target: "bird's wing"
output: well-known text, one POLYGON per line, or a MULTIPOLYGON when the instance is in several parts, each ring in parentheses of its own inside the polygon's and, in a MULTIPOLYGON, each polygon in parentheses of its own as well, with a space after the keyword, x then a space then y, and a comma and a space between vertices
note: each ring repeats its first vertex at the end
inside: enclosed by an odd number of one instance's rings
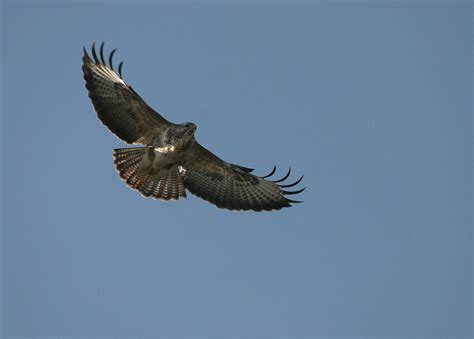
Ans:
POLYGON ((300 202, 288 198, 285 196, 302 192, 305 188, 295 191, 288 191, 284 189, 294 186, 300 182, 303 177, 291 184, 279 184, 288 178, 290 171, 280 180, 271 181, 266 178, 274 174, 275 167, 269 175, 260 177, 250 173, 252 169, 228 163, 222 160, 196 142, 192 149, 183 156, 182 163, 183 172, 185 186, 190 192, 219 207, 234 210, 252 210, 256 211, 280 209, 286 207, 290 207, 292 203, 300 202))
POLYGON ((92 47, 93 61, 84 49, 83 63, 82 67, 89 95, 99 119, 118 137, 127 143, 148 144, 153 143, 153 136, 162 132, 172 124, 170 123, 150 107, 146 103, 134 90, 123 81, 121 73, 122 62, 120 63, 117 74, 114 70, 112 62, 113 55, 116 50, 112 51, 109 57, 109 65, 107 65, 104 56, 104 44, 102 43, 100 50, 100 60, 98 57, 95 48, 95 43, 92 47))

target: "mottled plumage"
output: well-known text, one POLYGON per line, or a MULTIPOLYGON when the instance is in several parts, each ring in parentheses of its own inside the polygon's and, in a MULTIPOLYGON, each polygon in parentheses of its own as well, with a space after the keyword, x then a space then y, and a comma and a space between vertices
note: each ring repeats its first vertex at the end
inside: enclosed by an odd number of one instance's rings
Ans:
POLYGON ((113 56, 116 50, 111 51, 107 65, 104 55, 104 44, 102 43, 98 57, 93 43, 92 50, 92 60, 84 48, 83 67, 84 77, 91 101, 100 120, 120 139, 130 144, 140 144, 144 147, 114 149, 113 154, 115 167, 121 177, 129 187, 140 192, 143 196, 166 200, 175 200, 186 196, 186 190, 221 208, 233 210, 252 210, 256 211, 280 209, 298 202, 290 199, 285 196, 302 192, 305 188, 295 191, 287 191, 284 189, 297 185, 303 177, 291 184, 284 185, 279 184, 288 178, 290 171, 280 180, 272 181, 267 178, 275 173, 275 167, 268 176, 258 176, 251 174, 253 169, 225 162, 199 144, 194 137, 196 125, 192 123, 175 124, 168 121, 150 107, 146 103, 122 78, 122 64, 120 62, 117 75, 113 66, 113 56))

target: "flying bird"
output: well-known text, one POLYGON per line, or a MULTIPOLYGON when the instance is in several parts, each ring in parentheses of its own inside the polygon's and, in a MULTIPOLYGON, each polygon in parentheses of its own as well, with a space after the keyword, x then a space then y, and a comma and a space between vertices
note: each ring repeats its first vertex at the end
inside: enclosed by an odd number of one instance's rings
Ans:
POLYGON ((287 190, 301 182, 303 176, 291 184, 282 184, 290 175, 291 167, 283 178, 273 181, 268 178, 276 172, 275 165, 269 175, 259 176, 251 174, 253 169, 223 161, 196 141, 195 137, 196 125, 190 122, 176 124, 167 120, 147 104, 130 85, 124 82, 122 75, 122 61, 118 67, 118 73, 114 70, 113 59, 116 49, 111 51, 107 63, 104 57, 104 43, 100 45, 99 58, 93 42, 92 49, 92 59, 84 48, 82 68, 89 96, 99 119, 115 135, 128 144, 141 144, 142 147, 113 149, 114 165, 119 175, 131 189, 137 190, 145 197, 166 200, 176 200, 186 197, 186 190, 220 208, 235 210, 269 211, 284 208, 300 202, 286 197, 302 192, 305 188, 293 191, 287 190))

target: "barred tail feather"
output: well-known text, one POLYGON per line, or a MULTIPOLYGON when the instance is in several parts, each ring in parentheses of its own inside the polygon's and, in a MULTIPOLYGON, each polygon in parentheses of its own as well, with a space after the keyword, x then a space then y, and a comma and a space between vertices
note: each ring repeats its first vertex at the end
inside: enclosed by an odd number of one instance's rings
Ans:
POLYGON ((186 197, 186 194, 183 179, 179 173, 177 165, 159 167, 154 164, 154 152, 153 148, 147 147, 137 147, 133 148, 114 149, 113 154, 114 164, 119 175, 126 183, 129 187, 140 192, 145 197, 150 197, 165 200, 176 200, 180 197, 186 197))

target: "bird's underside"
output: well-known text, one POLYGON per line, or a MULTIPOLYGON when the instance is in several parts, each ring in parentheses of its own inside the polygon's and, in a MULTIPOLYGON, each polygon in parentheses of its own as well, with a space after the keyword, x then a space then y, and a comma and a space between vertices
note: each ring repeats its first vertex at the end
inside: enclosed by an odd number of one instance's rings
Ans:
POLYGON ((140 192, 143 196, 166 200, 175 200, 186 197, 186 190, 221 208, 232 210, 252 210, 256 211, 280 209, 302 201, 291 200, 286 196, 301 193, 304 189, 293 191, 286 190, 296 185, 302 180, 303 176, 291 184, 282 184, 290 176, 290 169, 283 178, 276 180, 268 179, 276 172, 275 166, 267 176, 257 176, 252 174, 253 169, 225 162, 202 146, 195 140, 194 133, 197 127, 192 123, 175 124, 168 121, 150 107, 146 103, 132 88, 123 81, 121 69, 123 63, 119 64, 117 75, 113 66, 113 56, 116 50, 111 52, 107 63, 104 57, 104 44, 102 42, 98 57, 94 43, 92 47, 92 60, 84 48, 83 64, 82 69, 91 101, 100 120, 114 134, 126 143, 143 145, 139 147, 117 149, 113 151, 114 165, 119 175, 129 187, 140 192))

